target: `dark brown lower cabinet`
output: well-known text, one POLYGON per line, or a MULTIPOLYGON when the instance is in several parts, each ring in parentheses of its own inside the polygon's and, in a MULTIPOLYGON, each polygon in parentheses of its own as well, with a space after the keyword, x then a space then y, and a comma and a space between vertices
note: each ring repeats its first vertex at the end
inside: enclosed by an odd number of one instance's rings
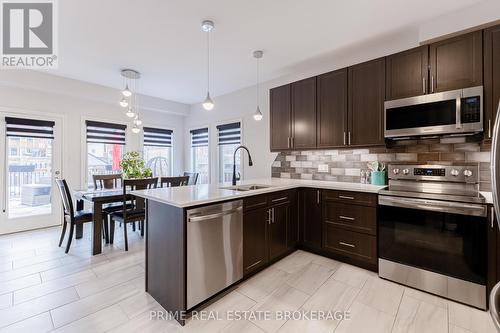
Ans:
POLYGON ((299 194, 300 216, 300 227, 302 244, 306 247, 317 249, 321 249, 322 235, 321 208, 321 190, 306 188, 301 189, 299 194))
POLYGON ((268 252, 267 248, 268 239, 267 235, 268 219, 268 210, 266 206, 262 208, 258 208, 246 211, 243 218, 243 256, 244 276, 263 267, 268 263, 268 252))
POLYGON ((376 271, 378 262, 377 257, 377 194, 326 190, 323 193, 322 208, 323 206, 322 219, 322 233, 323 241, 322 248, 329 253, 336 259, 376 271))
POLYGON ((291 190, 289 191, 275 192, 267 195, 253 196, 244 199, 243 230, 243 255, 244 277, 252 273, 257 271, 266 266, 272 261, 285 255, 296 247, 298 239, 298 222, 296 217, 297 207, 297 190, 291 190))
POLYGON ((287 226, 289 222, 290 218, 290 202, 286 202, 270 207, 270 213, 271 217, 269 225, 269 260, 275 259, 283 255, 288 251, 287 236, 287 226))
POLYGON ((376 237, 362 233, 354 232, 326 223, 324 225, 324 240, 323 245, 324 249, 332 252, 344 257, 351 258, 356 261, 360 261, 375 265, 377 264, 377 248, 376 237))

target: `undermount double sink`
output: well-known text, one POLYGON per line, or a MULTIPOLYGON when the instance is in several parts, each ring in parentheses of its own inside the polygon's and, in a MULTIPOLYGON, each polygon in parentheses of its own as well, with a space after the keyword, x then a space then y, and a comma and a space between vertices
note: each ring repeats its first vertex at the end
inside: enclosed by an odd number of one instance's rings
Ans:
POLYGON ((238 185, 225 187, 221 187, 221 189, 224 189, 236 191, 249 191, 263 189, 273 187, 269 185, 251 184, 247 184, 249 185, 238 185))

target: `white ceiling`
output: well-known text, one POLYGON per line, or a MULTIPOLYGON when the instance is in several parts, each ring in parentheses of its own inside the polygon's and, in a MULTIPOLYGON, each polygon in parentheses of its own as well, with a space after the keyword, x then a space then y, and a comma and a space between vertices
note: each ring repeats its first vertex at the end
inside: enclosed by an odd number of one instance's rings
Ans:
POLYGON ((237 0, 64 0, 59 2, 59 69, 51 72, 57 75, 117 88, 122 85, 119 69, 126 67, 136 69, 143 74, 140 84, 141 93, 184 103, 200 102, 205 97, 206 59, 206 37, 200 29, 201 20, 208 18, 215 20, 215 29, 212 34, 213 56, 213 95, 217 96, 255 84, 255 61, 252 57, 252 50, 263 49, 262 74, 266 80, 286 74, 284 70, 307 59, 319 56, 371 38, 421 23, 432 18, 476 3, 481 0, 249 0, 245 1, 237 0))

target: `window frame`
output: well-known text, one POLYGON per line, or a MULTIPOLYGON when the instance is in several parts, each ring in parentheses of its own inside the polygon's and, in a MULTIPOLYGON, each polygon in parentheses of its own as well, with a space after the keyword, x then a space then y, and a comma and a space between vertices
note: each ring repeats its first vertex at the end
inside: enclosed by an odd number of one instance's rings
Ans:
POLYGON ((129 143, 130 137, 129 139, 130 128, 126 122, 119 121, 107 118, 98 118, 94 117, 82 116, 81 119, 81 150, 82 154, 81 156, 83 161, 84 169, 80 171, 81 182, 80 187, 86 189, 89 183, 88 174, 88 158, 87 135, 87 128, 86 121, 92 121, 110 123, 114 123, 126 126, 125 133, 125 140, 123 153, 126 153, 128 151, 129 143))
POLYGON ((208 184, 211 184, 212 178, 212 174, 211 176, 212 170, 211 156, 212 148, 211 150, 212 136, 212 130, 210 126, 208 125, 199 125, 201 126, 196 126, 188 128, 187 132, 188 136, 189 152, 189 168, 191 172, 196 172, 195 168, 194 167, 194 151, 192 145, 192 136, 191 131, 207 128, 208 130, 208 150, 207 154, 208 158, 208 184))
MULTIPOLYGON (((174 158, 175 154, 174 152, 176 139, 175 141, 175 132, 176 134, 175 128, 164 126, 156 126, 148 124, 143 124, 142 128, 147 127, 172 131, 171 139, 172 141, 170 149, 170 159, 171 163, 170 168, 170 175, 173 176, 174 174, 174 158)), ((139 143, 139 147, 143 160, 144 158, 144 130, 141 130, 141 139, 139 143)))
MULTIPOLYGON (((216 136, 216 166, 217 173, 216 178, 218 183, 222 183, 221 176, 220 172, 221 166, 220 156, 221 154, 218 142, 218 131, 217 126, 240 122, 240 145, 244 145, 244 121, 240 118, 236 119, 230 119, 222 121, 216 122, 214 125, 214 130, 217 135, 216 136)), ((245 179, 244 165, 245 161, 245 154, 241 152, 240 165, 240 169, 241 180, 245 179)))

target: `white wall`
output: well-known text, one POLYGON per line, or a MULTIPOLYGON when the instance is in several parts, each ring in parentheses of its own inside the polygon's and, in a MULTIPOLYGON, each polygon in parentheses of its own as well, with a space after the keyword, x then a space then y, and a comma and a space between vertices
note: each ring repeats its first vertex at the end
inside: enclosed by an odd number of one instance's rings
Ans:
MULTIPOLYGON (((212 159, 211 178, 212 183, 217 182, 217 168, 215 167, 217 158, 217 150, 215 124, 241 118, 243 124, 243 132, 242 143, 248 146, 252 155, 254 164, 252 168, 244 164, 244 178, 249 179, 267 177, 271 177, 271 165, 277 155, 270 152, 269 127, 269 89, 277 86, 365 61, 410 48, 418 45, 418 30, 408 29, 397 34, 385 35, 376 40, 366 41, 335 53, 336 54, 328 54, 316 59, 312 59, 287 70, 290 74, 278 79, 262 83, 260 89, 260 107, 264 116, 261 121, 255 121, 252 116, 256 108, 256 86, 249 87, 235 92, 214 98, 215 108, 211 111, 204 110, 200 104, 191 105, 191 111, 185 122, 186 130, 186 143, 185 164, 187 168, 190 164, 189 145, 189 129, 209 125, 211 130, 210 147, 212 159)), ((262 62, 262 71, 265 71, 265 53, 262 62)), ((255 68, 249 68, 249 71, 255 71, 255 68)))
MULTIPOLYGON (((271 165, 277 155, 270 152, 269 139, 269 89, 278 86, 316 75, 324 73, 412 48, 427 40, 457 31, 466 29, 500 19, 500 0, 488 0, 463 10, 444 16, 435 18, 417 27, 411 27, 373 39, 360 42, 331 54, 326 54, 316 58, 305 61, 287 70, 287 74, 280 78, 265 82, 261 86, 261 110, 264 115, 263 121, 257 122, 253 120, 252 116, 256 106, 256 86, 250 87, 214 98, 215 108, 211 111, 205 111, 200 104, 191 105, 191 111, 185 122, 186 129, 194 128, 200 125, 210 125, 212 130, 210 145, 212 160, 216 162, 216 145, 214 131, 214 124, 227 120, 242 118, 244 130, 242 141, 247 146, 253 154, 254 167, 244 166, 244 177, 248 179, 252 178, 267 177, 271 176, 271 165)), ((189 166, 190 159, 189 152, 189 134, 186 132, 186 144, 185 165, 189 166)), ((217 182, 217 168, 211 167, 211 182, 217 182)), ((264 56, 261 62, 261 71, 265 73, 266 54, 264 49, 264 56)), ((249 72, 255 71, 255 68, 248 68, 249 72)), ((214 80, 216 84, 217 79, 216 74, 214 80)))
MULTIPOLYGON (((84 147, 82 143, 86 136, 83 124, 85 119, 97 120, 127 124, 127 150, 139 150, 142 134, 135 134, 130 131, 131 121, 125 115, 125 110, 118 105, 121 95, 118 90, 74 80, 63 78, 42 73, 12 70, 0 71, 0 117, 3 111, 20 112, 29 114, 46 113, 63 116, 63 175, 71 186, 75 188, 84 186, 82 182, 85 171, 86 161, 82 151, 84 147)), ((189 106, 184 104, 159 99, 151 97, 141 97, 140 101, 141 116, 145 126, 152 126, 169 128, 175 130, 173 139, 174 145, 174 175, 184 172, 184 119, 189 110, 189 106)))

